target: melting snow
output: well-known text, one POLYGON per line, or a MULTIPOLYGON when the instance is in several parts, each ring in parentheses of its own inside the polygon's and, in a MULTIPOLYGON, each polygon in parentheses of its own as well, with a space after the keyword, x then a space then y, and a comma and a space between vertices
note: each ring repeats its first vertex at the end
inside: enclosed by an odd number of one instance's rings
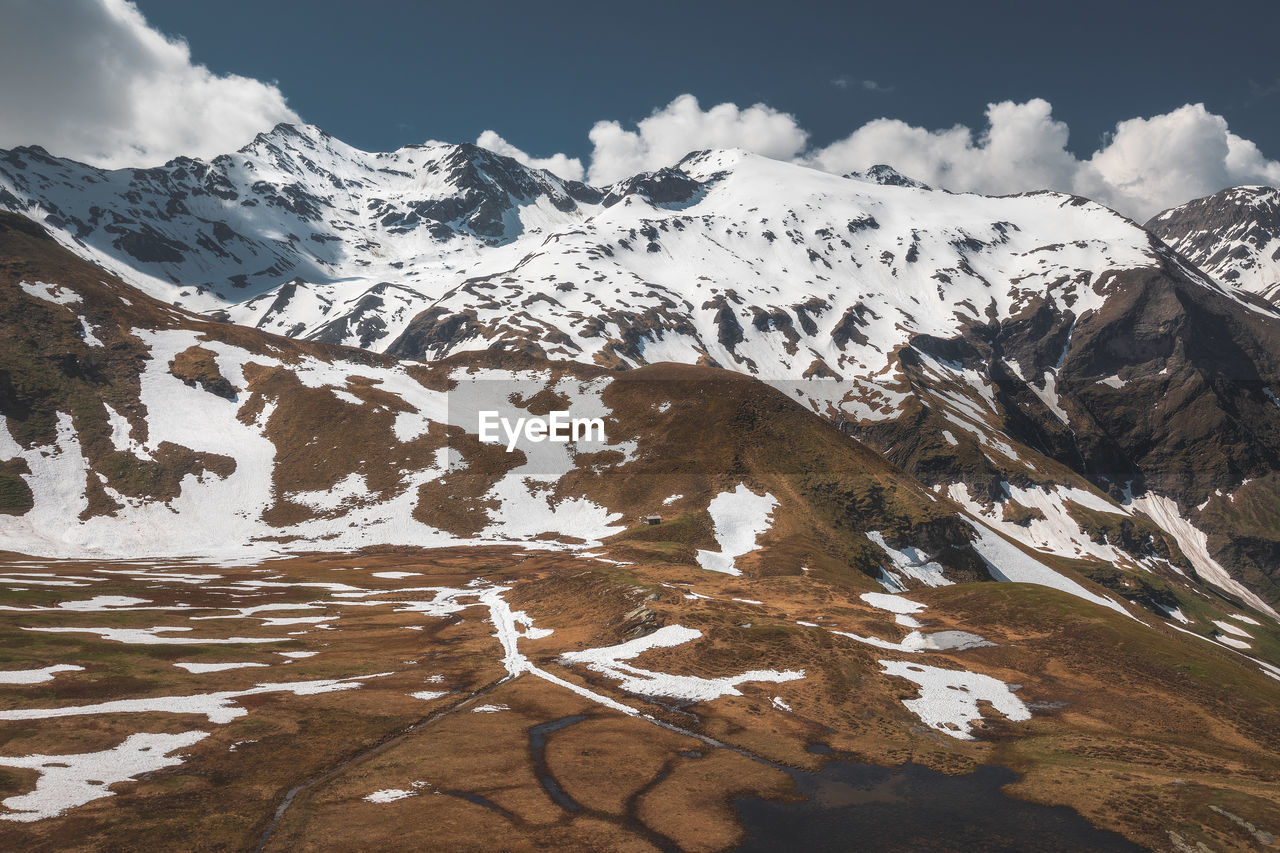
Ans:
POLYGON ((83 587, 89 585, 85 583, 69 580, 51 580, 22 577, 5 576, 0 578, 0 583, 15 584, 27 586, 28 585, 70 587, 83 587))
POLYGON ((408 694, 413 698, 426 701, 429 701, 448 695, 447 691, 419 691, 408 694))
POLYGON ((907 662, 879 660, 884 673, 912 681, 921 687, 919 697, 902 703, 927 725, 958 739, 972 740, 971 723, 982 718, 977 702, 988 701, 994 709, 1012 721, 1025 721, 1032 717, 1027 707, 1009 688, 1007 684, 992 677, 963 670, 949 670, 907 662))
POLYGON ((84 316, 78 317, 82 338, 87 345, 95 347, 102 347, 106 345, 96 336, 92 325, 84 316))
POLYGON ((1091 592, 1078 583, 1060 574, 1024 552, 982 524, 969 520, 977 535, 973 546, 986 564, 991 575, 999 581, 1028 583, 1051 587, 1111 609, 1134 619, 1124 608, 1114 601, 1091 592))
POLYGON ((60 672, 83 671, 85 667, 74 665, 59 664, 38 669, 7 671, 0 671, 0 684, 30 684, 41 683, 53 680, 55 674, 60 672))
POLYGON ((370 794, 364 797, 364 801, 372 803, 387 803, 396 801, 417 795, 418 791, 399 789, 381 789, 370 794))
POLYGON ((384 676, 391 673, 379 673, 369 675, 335 679, 260 684, 252 688, 238 691, 223 691, 185 696, 143 698, 116 700, 89 705, 39 709, 12 709, 0 711, 0 720, 27 720, 118 713, 160 713, 193 714, 206 716, 211 723, 224 724, 248 714, 245 709, 235 704, 234 700, 242 697, 269 693, 286 692, 299 696, 313 695, 360 688, 364 679, 384 676))
POLYGON ((698 563, 705 569, 732 575, 742 574, 734 565, 737 557, 755 550, 757 537, 770 529, 772 512, 779 502, 772 494, 756 495, 742 483, 734 491, 721 493, 711 500, 708 510, 713 522, 715 539, 720 546, 720 552, 699 550, 696 556, 698 563))
POLYGON ((869 531, 865 535, 886 553, 898 571, 931 587, 951 585, 952 581, 946 578, 941 565, 928 559, 924 554, 914 547, 907 547, 901 550, 895 549, 888 545, 879 531, 869 531))
POLYGON ((1132 498, 1129 505, 1146 514, 1175 539, 1183 553, 1205 580, 1245 600, 1252 606, 1274 618, 1280 619, 1280 615, 1257 596, 1229 575, 1226 571, 1209 553, 1206 535, 1181 515, 1175 501, 1151 492, 1140 498, 1132 498))
POLYGON ((192 663, 176 662, 174 666, 196 674, 218 672, 235 669, 261 667, 269 666, 267 664, 252 662, 203 663, 192 663))
POLYGON ((218 620, 246 618, 260 612, 288 610, 305 610, 318 609, 317 605, 302 603, 297 604, 285 603, 269 603, 264 604, 234 608, 235 612, 226 615, 206 616, 197 616, 189 617, 193 620, 218 620))
POLYGON ((181 764, 183 758, 169 754, 193 745, 208 736, 206 732, 189 731, 178 734, 133 734, 115 748, 99 752, 67 755, 32 755, 20 757, 0 757, 0 766, 34 769, 41 773, 35 791, 6 798, 2 805, 14 811, 0 816, 4 820, 30 822, 58 816, 66 810, 114 794, 108 788, 112 784, 131 780, 142 774, 181 764))
POLYGON ((21 630, 49 633, 85 633, 96 634, 104 640, 130 644, 179 645, 192 645, 264 643, 282 642, 283 638, 256 638, 240 637, 218 638, 182 637, 169 637, 157 636, 161 633, 191 631, 191 627, 163 627, 140 629, 105 628, 47 627, 25 627, 21 630))
POLYGON ((51 607, 37 606, 28 607, 0 606, 0 610, 24 612, 49 611, 96 612, 106 612, 116 610, 165 610, 188 609, 182 606, 166 607, 142 607, 136 606, 147 604, 149 600, 124 596, 96 596, 91 599, 63 602, 51 607))
POLYGON ((21 282, 18 286, 25 292, 42 300, 58 305, 69 306, 81 303, 81 297, 75 291, 60 285, 41 282, 21 282))
POLYGON ((560 661, 566 664, 583 663, 593 670, 618 680, 623 691, 645 696, 661 696, 692 701, 709 701, 724 695, 741 695, 738 686, 745 682, 763 681, 781 683, 804 678, 804 671, 753 670, 736 676, 712 678, 668 674, 644 670, 622 662, 632 659, 652 648, 667 648, 683 644, 701 636, 701 631, 670 624, 646 636, 613 646, 567 653, 561 656, 560 661))
POLYGON ((862 594, 859 598, 873 607, 897 614, 916 614, 927 607, 920 603, 895 595, 871 592, 862 594))
POLYGON ((1251 635, 1247 632, 1239 627, 1231 623, 1219 620, 1213 620, 1213 624, 1217 626, 1222 632, 1237 636, 1251 639, 1251 635))
POLYGON ((1095 542, 1069 513, 1068 502, 1093 510, 1124 516, 1128 511, 1082 489, 1058 486, 1047 489, 1036 486, 1024 488, 1004 482, 1002 487, 1008 499, 1022 506, 1039 511, 1040 517, 1030 518, 1023 526, 1003 519, 1003 503, 985 506, 974 500, 963 482, 952 484, 948 489, 948 495, 986 525, 1010 538, 1029 544, 1038 550, 1075 559, 1092 558, 1111 563, 1132 562, 1127 555, 1108 544, 1095 542))
POLYGON ((924 651, 961 650, 973 648, 994 646, 995 644, 976 634, 957 630, 942 631, 926 634, 914 629, 900 642, 894 642, 875 637, 866 637, 848 632, 831 629, 831 633, 869 645, 888 650, 910 653, 916 653, 924 651))

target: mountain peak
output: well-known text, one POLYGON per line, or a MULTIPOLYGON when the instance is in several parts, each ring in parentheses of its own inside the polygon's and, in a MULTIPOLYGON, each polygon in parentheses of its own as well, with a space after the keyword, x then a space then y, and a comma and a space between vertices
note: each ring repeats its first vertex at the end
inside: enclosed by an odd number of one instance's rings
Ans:
POLYGON ((931 186, 905 175, 887 164, 876 164, 865 170, 852 172, 845 175, 846 178, 889 186, 907 187, 926 190, 932 190, 931 186))
POLYGON ((1280 299, 1280 189, 1259 184, 1228 188, 1159 213, 1145 224, 1146 228, 1221 284, 1249 292, 1274 302, 1280 299))
POLYGON ((280 149, 317 149, 338 145, 345 149, 351 148, 312 124, 280 122, 269 131, 259 133, 246 145, 239 149, 238 153, 246 155, 261 155, 265 150, 280 149))

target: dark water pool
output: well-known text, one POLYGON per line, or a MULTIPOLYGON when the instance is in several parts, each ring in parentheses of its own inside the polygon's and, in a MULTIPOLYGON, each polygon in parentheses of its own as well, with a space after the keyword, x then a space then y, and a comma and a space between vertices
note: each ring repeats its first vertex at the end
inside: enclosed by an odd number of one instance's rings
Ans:
POLYGON ((1007 796, 999 790, 1017 777, 1004 767, 983 767, 969 775, 949 776, 915 764, 889 769, 836 760, 817 772, 791 771, 804 802, 785 803, 744 796, 735 802, 747 839, 737 850, 758 853, 781 851, 881 853, 908 851, 923 853, 985 851, 1082 853, 1090 851, 1142 851, 1121 836, 1095 828, 1071 808, 1034 805, 1007 796))

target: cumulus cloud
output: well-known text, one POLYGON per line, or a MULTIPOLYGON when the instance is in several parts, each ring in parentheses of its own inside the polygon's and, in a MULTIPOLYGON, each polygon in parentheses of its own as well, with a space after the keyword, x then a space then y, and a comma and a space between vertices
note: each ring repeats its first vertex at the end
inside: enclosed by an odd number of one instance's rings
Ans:
MULTIPOLYGON (((1078 157, 1068 149, 1069 130, 1043 99, 989 104, 982 127, 921 128, 889 117, 873 120, 831 144, 815 148, 794 116, 761 103, 746 107, 724 102, 704 109, 692 94, 684 94, 634 124, 598 120, 588 133, 591 150, 588 162, 562 153, 534 158, 490 130, 480 135, 477 144, 567 178, 605 184, 680 161, 691 149, 737 148, 842 174, 885 162, 910 176, 947 189, 995 194, 1048 188, 1090 196, 1140 220, 1185 200, 1240 183, 1280 184, 1280 162, 1267 158, 1254 143, 1231 132, 1225 119, 1194 103, 1161 115, 1127 119, 1088 157, 1078 157)), ((4 0, 4 21, 0 37, 0 148, 39 143, 54 153, 103 166, 148 166, 181 154, 206 158, 235 149, 280 121, 299 121, 277 86, 237 75, 218 75, 193 62, 187 43, 156 32, 130 0, 4 0)), ((831 82, 838 88, 883 92, 889 89, 873 80, 841 77, 831 82)), ((1272 94, 1273 86, 1258 87, 1259 98, 1272 94)))
POLYGON ((278 122, 299 120, 275 85, 236 75, 216 75, 203 65, 194 64, 186 41, 169 38, 152 28, 129 0, 6 0, 0 38, 0 104, 0 148, 39 143, 53 153, 104 166, 144 166, 158 164, 178 154, 207 157, 237 149, 278 122))
POLYGON ((703 110, 692 95, 682 95, 628 130, 616 121, 598 121, 589 134, 593 149, 588 173, 594 183, 607 183, 638 172, 675 163, 691 150, 703 148, 736 148, 841 174, 883 163, 924 182, 955 191, 1004 194, 1043 189, 1084 194, 1142 221, 1163 209, 1230 186, 1244 184, 1280 184, 1280 162, 1266 158, 1255 144, 1230 132, 1226 120, 1198 104, 1184 106, 1163 115, 1121 121, 1102 147, 1084 159, 1068 150, 1069 127, 1053 116, 1051 104, 1044 99, 989 104, 985 114, 986 124, 980 131, 964 125, 932 130, 887 117, 871 121, 844 138, 821 148, 806 148, 808 134, 792 116, 761 104, 744 109, 725 103, 703 110))
POLYGON ((935 132, 890 119, 879 119, 866 124, 851 135, 809 155, 806 161, 829 172, 847 173, 884 162, 920 181, 958 191, 977 191, 987 193, 1010 193, 1036 188, 1068 189, 1077 164, 1066 148, 1068 133, 1066 125, 1052 118, 1050 104, 1038 98, 1025 104, 1001 103, 988 106, 988 129, 979 136, 963 125, 935 132))
POLYGON ((585 172, 581 159, 569 157, 561 152, 546 158, 535 158, 510 143, 493 130, 486 130, 477 138, 476 145, 498 154, 512 158, 521 163, 539 169, 543 169, 568 180, 580 181, 584 179, 585 172))
POLYGON ((703 111, 694 95, 685 94, 638 122, 634 130, 625 129, 618 121, 598 121, 588 134, 593 147, 589 176, 594 184, 608 184, 636 173, 674 164, 692 150, 741 147, 762 155, 779 159, 793 159, 804 150, 808 136, 792 116, 759 103, 741 110, 736 104, 724 103, 703 111))
POLYGON ((964 126, 932 131, 887 118, 873 121, 841 140, 809 154, 806 161, 825 170, 844 173, 884 162, 911 176, 948 189, 996 194, 1047 188, 1086 195, 1142 220, 1165 208, 1238 184, 1280 182, 1280 163, 1266 159, 1254 144, 1229 132, 1226 119, 1208 112, 1202 104, 1188 105, 1157 117, 1132 119, 1119 123, 1107 142, 1087 159, 1079 159, 1067 149, 1068 127, 1053 117, 1050 104, 1040 98, 1023 103, 1004 102, 988 105, 986 128, 979 134, 964 126))
POLYGON ((1149 119, 1135 118, 1119 123, 1110 142, 1082 164, 1075 181, 1076 191, 1109 203, 1121 210, 1130 209, 1147 216, 1191 198, 1209 194, 1229 186, 1243 184, 1280 184, 1280 162, 1267 160, 1255 144, 1230 132, 1225 118, 1208 112, 1202 104, 1194 104, 1149 119))

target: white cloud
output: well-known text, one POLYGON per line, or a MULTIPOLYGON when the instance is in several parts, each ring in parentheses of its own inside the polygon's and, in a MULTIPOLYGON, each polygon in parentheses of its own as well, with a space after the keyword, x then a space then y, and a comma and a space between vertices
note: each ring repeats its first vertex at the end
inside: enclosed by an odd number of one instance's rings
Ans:
POLYGON ((145 166, 158 164, 178 154, 207 157, 235 150, 280 121, 299 121, 276 86, 236 75, 216 75, 202 65, 193 64, 187 42, 168 38, 149 26, 134 4, 125 0, 6 0, 0 37, 0 148, 39 143, 55 154, 103 166, 145 166))
POLYGON ((909 176, 950 190, 997 194, 1049 189, 1089 196, 1141 221, 1163 209, 1233 185, 1256 183, 1280 184, 1280 162, 1267 159, 1253 143, 1231 133, 1224 118, 1208 112, 1202 104, 1187 105, 1164 115, 1122 121, 1106 143, 1088 158, 1080 159, 1067 149, 1069 127, 1053 117, 1051 104, 1043 99, 989 104, 986 127, 979 131, 963 125, 933 131, 887 117, 871 121, 844 138, 819 149, 806 149, 807 133, 792 116, 759 103, 746 109, 724 103, 704 111, 692 95, 682 95, 629 130, 616 121, 598 121, 589 134, 593 149, 588 173, 593 183, 609 183, 635 173, 675 163, 691 150, 706 148, 739 148, 778 159, 793 160, 842 175, 885 162, 909 176))
POLYGON ((618 121, 598 121, 588 134, 593 147, 589 176, 593 184, 608 184, 635 174, 673 164, 692 150, 739 147, 771 158, 788 159, 798 156, 804 149, 808 135, 790 115, 761 104, 742 109, 729 102, 703 111, 694 95, 685 94, 638 122, 635 130, 625 130, 618 121))
POLYGON ((1266 159, 1254 144, 1229 132, 1226 119, 1208 112, 1202 104, 1187 105, 1164 115, 1122 121, 1105 145, 1084 161, 1067 150, 1068 126, 1052 117, 1051 105, 1040 98, 1019 104, 1007 101, 987 106, 987 127, 979 136, 966 126, 933 131, 884 118, 869 123, 845 138, 812 153, 805 159, 821 169, 843 173, 885 162, 911 177, 952 190, 999 194, 1047 188, 1089 196, 1142 221, 1161 210, 1233 185, 1252 183, 1280 183, 1280 163, 1266 159))
POLYGON ((1076 191, 1109 203, 1123 211, 1132 210, 1145 217, 1189 199, 1209 194, 1229 186, 1254 183, 1280 184, 1280 162, 1267 160, 1253 143, 1230 132, 1225 118, 1208 112, 1202 104, 1194 104, 1149 119, 1135 118, 1119 123, 1109 143, 1081 165, 1075 183, 1076 191))
MULTIPOLYGON (((1233 185, 1252 183, 1280 184, 1280 162, 1266 158, 1255 144, 1230 132, 1225 119, 1194 103, 1161 115, 1122 121, 1099 149, 1083 159, 1068 151, 1068 129, 1044 99, 989 104, 984 128, 928 129, 885 117, 871 121, 840 140, 820 148, 808 148, 809 135, 793 116, 761 103, 743 108, 727 102, 704 109, 693 95, 684 94, 629 127, 618 121, 597 121, 588 134, 592 148, 589 163, 562 153, 534 158, 490 130, 480 135, 477 144, 567 178, 604 184, 680 161, 690 150, 733 147, 842 174, 884 162, 912 177, 953 190, 1000 194, 1047 188, 1090 196, 1140 220, 1164 208, 1233 185)), ((188 44, 155 31, 130 0, 4 0, 4 21, 0 37, 0 148, 39 143, 54 153, 103 166, 148 166, 181 154, 206 158, 236 149, 280 121, 299 121, 277 86, 237 75, 218 75, 192 61, 188 44)), ((832 84, 872 92, 889 91, 875 81, 840 76, 832 84)))
POLYGON ((543 169, 568 180, 583 181, 585 172, 581 160, 577 158, 571 158, 562 153, 557 153, 547 158, 534 158, 507 141, 493 130, 486 130, 477 138, 476 145, 498 154, 512 158, 521 163, 539 169, 543 169))
POLYGON ((988 106, 988 130, 976 138, 972 130, 962 125, 935 132, 890 119, 877 119, 856 130, 853 134, 807 156, 808 162, 827 171, 846 173, 885 163, 920 181, 958 191, 974 191, 999 194, 1046 187, 1069 188, 1076 160, 1065 148, 1068 136, 1067 125, 1052 119, 1049 102, 1037 99, 1021 105, 1008 102, 988 106))

